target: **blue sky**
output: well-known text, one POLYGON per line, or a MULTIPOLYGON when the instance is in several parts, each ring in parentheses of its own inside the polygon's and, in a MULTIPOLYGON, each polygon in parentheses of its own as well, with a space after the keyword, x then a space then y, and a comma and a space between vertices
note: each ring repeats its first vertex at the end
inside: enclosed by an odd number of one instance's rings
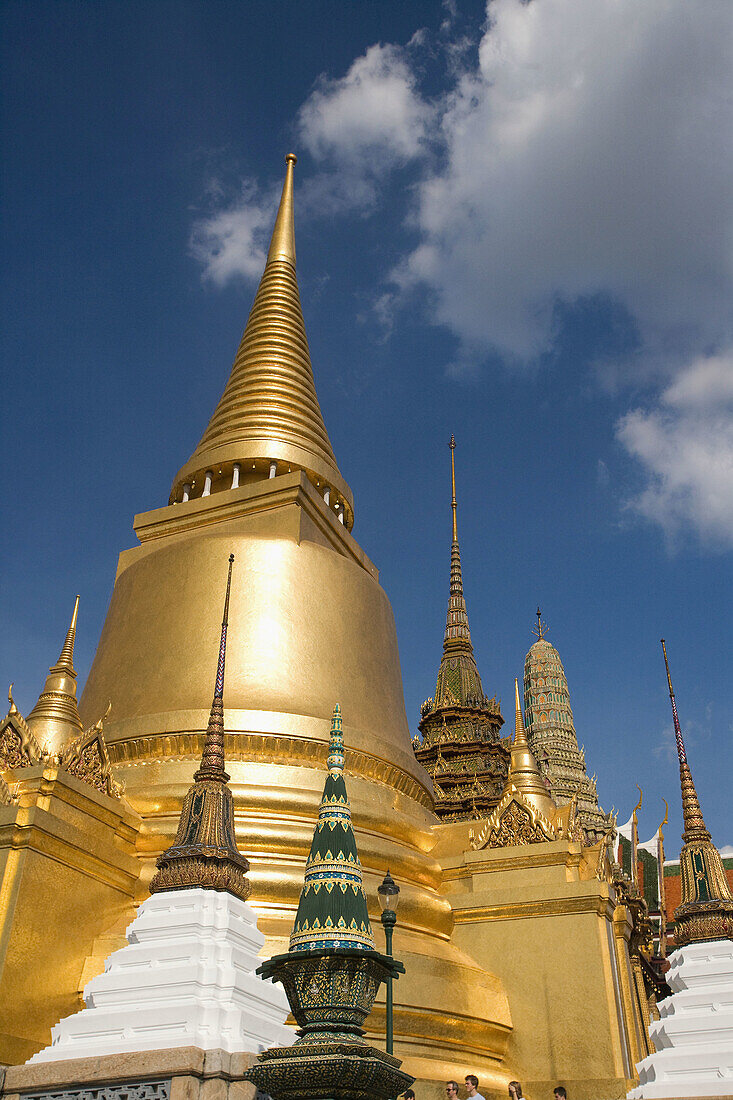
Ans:
POLYGON ((733 338, 730 311, 730 4, 689 7, 661 0, 534 0, 479 3, 90 3, 3 4, 2 329, 5 536, 2 543, 0 671, 27 713, 60 646, 77 590, 82 596, 76 658, 82 684, 99 636, 120 550, 133 544, 132 516, 166 502, 173 475, 192 451, 222 390, 250 307, 288 151, 297 151, 296 203, 299 280, 319 398, 341 470, 355 493, 357 539, 378 566, 396 615, 408 716, 415 730, 421 701, 434 691, 448 591, 450 503, 448 438, 456 434, 460 537, 470 621, 484 688, 503 698, 506 719, 539 602, 566 667, 578 734, 605 807, 627 818, 642 784, 641 839, 653 833, 669 798, 668 850, 675 850, 680 823, 678 778, 659 637, 666 637, 689 756, 708 824, 720 845, 733 843, 728 794, 733 763, 729 693, 733 525, 733 338))

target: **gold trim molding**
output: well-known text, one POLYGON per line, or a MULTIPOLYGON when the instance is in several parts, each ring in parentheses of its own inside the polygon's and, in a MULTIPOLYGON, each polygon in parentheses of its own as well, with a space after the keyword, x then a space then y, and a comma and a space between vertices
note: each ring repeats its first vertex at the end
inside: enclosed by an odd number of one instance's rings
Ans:
MULTIPOLYGON (((328 749, 327 743, 290 736, 263 734, 251 732, 225 734, 225 753, 228 761, 278 764, 324 768, 328 749)), ((203 750, 204 732, 180 732, 160 734, 113 742, 107 746, 112 765, 135 764, 163 759, 199 759, 203 750)), ((433 800, 429 792, 410 775, 397 766, 360 750, 346 749, 346 764, 351 774, 382 783, 433 810, 433 800)))

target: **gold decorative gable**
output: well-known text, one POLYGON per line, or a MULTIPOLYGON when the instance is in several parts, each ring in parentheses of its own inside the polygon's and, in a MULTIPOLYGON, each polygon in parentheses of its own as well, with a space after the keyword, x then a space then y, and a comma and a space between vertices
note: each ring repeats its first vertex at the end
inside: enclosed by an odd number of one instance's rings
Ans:
POLYGON ((103 723, 109 713, 109 706, 105 716, 67 745, 60 754, 56 755, 40 747, 33 733, 13 702, 11 683, 8 695, 10 706, 8 713, 0 723, 0 772, 30 767, 39 764, 55 764, 63 768, 71 774, 94 787, 102 793, 119 798, 124 790, 114 779, 110 760, 103 732, 103 723))
POLYGON ((120 797, 124 788, 114 780, 109 755, 103 733, 103 724, 111 709, 110 705, 104 717, 68 745, 60 756, 60 765, 77 778, 93 786, 102 793, 115 797, 120 797))
POLYGON ((505 794, 477 836, 471 831, 469 838, 473 849, 500 848, 545 842, 557 839, 558 834, 554 826, 529 803, 513 785, 505 794))
POLYGON ((29 767, 40 762, 42 758, 42 753, 35 737, 14 703, 11 684, 8 691, 9 711, 0 724, 0 769, 5 770, 29 767))

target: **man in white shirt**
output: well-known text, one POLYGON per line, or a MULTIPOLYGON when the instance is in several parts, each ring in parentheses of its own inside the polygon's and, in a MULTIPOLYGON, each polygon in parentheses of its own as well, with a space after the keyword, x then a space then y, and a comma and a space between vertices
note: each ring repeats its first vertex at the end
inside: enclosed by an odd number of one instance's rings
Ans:
POLYGON ((484 1100, 484 1097, 478 1091, 478 1078, 474 1075, 467 1075, 465 1078, 465 1083, 469 1100, 484 1100))

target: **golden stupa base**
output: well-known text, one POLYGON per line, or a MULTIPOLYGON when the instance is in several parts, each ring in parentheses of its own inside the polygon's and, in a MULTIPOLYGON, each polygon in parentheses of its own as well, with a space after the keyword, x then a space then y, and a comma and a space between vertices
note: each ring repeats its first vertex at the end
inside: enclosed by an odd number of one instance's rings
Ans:
POLYGON ((132 898, 140 870, 134 844, 141 820, 124 801, 99 793, 95 788, 55 766, 40 765, 5 773, 16 802, 0 808, 0 1063, 21 1063, 50 1041, 52 1025, 81 1008, 81 988, 91 974, 87 962, 95 955, 95 940, 111 927, 124 924, 125 915, 134 916, 132 898))

